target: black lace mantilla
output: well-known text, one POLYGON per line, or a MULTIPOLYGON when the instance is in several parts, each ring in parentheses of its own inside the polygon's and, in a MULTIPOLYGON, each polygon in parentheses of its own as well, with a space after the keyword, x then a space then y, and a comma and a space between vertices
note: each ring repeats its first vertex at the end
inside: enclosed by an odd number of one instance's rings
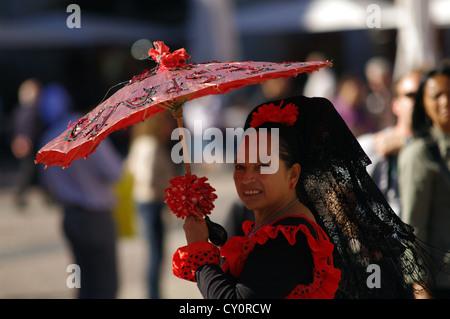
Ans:
MULTIPOLYGON (((334 266, 343 272, 336 298, 404 298, 411 297, 413 282, 421 282, 426 273, 423 256, 425 252, 414 236, 412 227, 402 222, 390 207, 385 198, 368 174, 365 167, 371 162, 349 129, 330 101, 323 98, 310 98, 300 96, 272 102, 277 105, 293 103, 298 106, 299 114, 296 122, 293 127, 287 127, 277 123, 265 123, 259 127, 280 127, 280 144, 284 140, 302 169, 300 180, 297 186, 297 194, 301 201, 311 209, 319 225, 324 229, 335 246, 334 255, 334 266), (367 267, 372 264, 378 265, 380 270, 381 288, 369 288, 367 280, 370 275, 367 267)), ((253 111, 247 118, 244 129, 248 129, 253 111)))

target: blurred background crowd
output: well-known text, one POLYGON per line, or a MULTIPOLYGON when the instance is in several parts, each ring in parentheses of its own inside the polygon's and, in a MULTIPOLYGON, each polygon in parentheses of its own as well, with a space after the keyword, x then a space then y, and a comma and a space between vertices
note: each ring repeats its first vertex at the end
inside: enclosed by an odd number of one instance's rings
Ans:
MULTIPOLYGON (((280 79, 234 91, 224 96, 211 96, 188 102, 185 108, 185 125, 189 128, 194 120, 203 119, 203 127, 241 127, 249 109, 262 102, 297 94, 326 97, 332 101, 355 135, 365 142, 370 135, 395 125, 400 117, 392 107, 392 102, 399 93, 398 81, 411 72, 425 73, 450 58, 450 0, 253 0, 93 1, 81 0, 76 2, 80 9, 80 28, 71 28, 67 21, 73 12, 66 9, 73 1, 47 0, 3 0, 0 4, 0 187, 1 200, 9 200, 10 206, 0 204, 0 236, 6 239, 0 246, 0 272, 6 270, 15 244, 6 238, 8 224, 1 220, 13 212, 18 216, 24 211, 33 214, 33 202, 29 200, 30 192, 44 188, 39 177, 43 168, 34 164, 35 156, 52 122, 61 121, 65 108, 83 115, 99 103, 109 89, 154 66, 146 54, 154 41, 163 41, 173 50, 185 47, 194 62, 217 61, 269 61, 273 62, 331 60, 334 66, 308 75, 303 74, 291 80, 280 79)), ((136 179, 145 178, 145 166, 133 173, 133 167, 140 167, 139 162, 160 153, 154 163, 166 163, 159 148, 171 146, 164 136, 156 136, 162 128, 151 122, 148 127, 117 131, 110 136, 112 147, 117 154, 119 171, 130 175, 110 179, 128 190, 136 179), (138 139, 143 134, 154 136, 153 140, 138 139)), ((177 294, 160 293, 158 268, 172 256, 162 260, 162 242, 168 240, 160 230, 165 220, 161 216, 161 197, 138 189, 140 185, 134 184, 134 201, 139 205, 127 207, 141 214, 133 219, 128 216, 122 217, 145 228, 152 255, 148 262, 150 270, 143 271, 140 280, 148 283, 149 292, 141 296, 155 298, 177 298, 177 294)), ((8 295, 12 282, 0 274, 0 297, 66 297, 71 295, 31 295, 25 286, 8 295)), ((164 164, 158 166, 159 180, 168 180, 180 168, 167 166, 166 174, 160 173, 164 164)), ((221 176, 222 167, 203 165, 198 170, 205 170, 206 174, 221 176)), ((43 205, 51 205, 59 200, 42 190, 43 205)), ((225 221, 231 205, 218 208, 219 220, 225 221)), ((112 290, 114 295, 120 285, 114 281, 112 290)), ((141 234, 131 226, 132 237, 141 234)), ((229 182, 226 186, 233 192, 234 185, 229 182)), ((20 233, 20 222, 13 224, 20 233)))

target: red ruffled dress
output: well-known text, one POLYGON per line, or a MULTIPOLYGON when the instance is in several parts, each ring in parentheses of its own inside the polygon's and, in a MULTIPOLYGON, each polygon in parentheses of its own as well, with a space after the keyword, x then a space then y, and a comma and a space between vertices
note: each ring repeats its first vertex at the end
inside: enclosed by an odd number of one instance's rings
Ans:
MULTIPOLYGON (((251 291, 251 287, 246 290, 241 287, 253 283, 267 281, 266 275, 248 280, 242 276, 243 270, 248 274, 256 274, 262 264, 271 263, 272 259, 285 260, 272 254, 285 251, 286 258, 292 258, 293 246, 299 246, 301 241, 305 243, 303 251, 311 256, 311 266, 304 268, 295 266, 297 261, 301 264, 309 258, 303 257, 284 265, 270 268, 270 271, 265 271, 268 275, 276 273, 279 279, 274 279, 267 285, 277 285, 277 282, 290 281, 295 277, 289 272, 310 272, 306 277, 308 282, 298 283, 289 283, 294 288, 284 294, 282 298, 291 299, 333 299, 338 287, 342 273, 333 266, 333 258, 332 254, 334 247, 321 227, 307 218, 298 216, 286 216, 259 228, 255 234, 249 236, 254 226, 254 222, 248 221, 244 222, 243 229, 246 236, 231 237, 225 245, 220 249, 208 242, 198 242, 179 248, 173 256, 173 272, 177 277, 195 282, 198 282, 200 291, 205 298, 245 298, 250 295, 245 291, 251 291), (256 255, 262 256, 256 262, 250 263, 252 252, 256 255), (271 255, 263 256, 266 246, 271 255), (281 246, 274 246, 276 238, 281 246), (220 267, 221 261, 220 257, 225 259, 220 267), (250 266, 254 269, 244 269, 250 266), (268 249, 271 244, 272 250, 268 249)), ((250 297, 272 296, 269 294, 262 294, 258 291, 250 297)), ((271 289, 266 287, 261 289, 277 291, 278 287, 271 289)))

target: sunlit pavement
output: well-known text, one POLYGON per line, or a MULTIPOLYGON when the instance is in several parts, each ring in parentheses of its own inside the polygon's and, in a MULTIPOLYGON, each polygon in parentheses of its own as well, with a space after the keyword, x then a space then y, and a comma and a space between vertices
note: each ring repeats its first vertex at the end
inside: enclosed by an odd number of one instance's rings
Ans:
MULTIPOLYGON (((31 189, 27 196, 28 205, 24 208, 19 210, 15 204, 11 189, 3 187, 0 191, 0 298, 25 299, 31 298, 68 299, 74 298, 76 294, 76 288, 68 288, 66 282, 70 274, 67 270, 67 266, 73 263, 71 255, 61 229, 61 214, 58 206, 48 203, 38 188, 31 189)), ((120 283, 118 298, 123 299, 137 299, 146 298, 145 275, 147 259, 146 242, 138 224, 136 233, 133 237, 119 239, 118 250, 119 255, 120 283)), ((169 211, 165 211, 164 218, 166 230, 164 263, 162 267, 161 282, 161 297, 165 299, 196 299, 201 297, 195 284, 176 278, 171 272, 171 260, 176 248, 186 244, 182 227, 183 221, 177 218, 169 211)), ((235 197, 235 191, 231 173, 222 167, 196 168, 194 165, 192 173, 201 176, 207 176, 211 185, 217 190, 218 198, 215 203, 216 207, 211 217, 214 221, 222 223, 235 197)))

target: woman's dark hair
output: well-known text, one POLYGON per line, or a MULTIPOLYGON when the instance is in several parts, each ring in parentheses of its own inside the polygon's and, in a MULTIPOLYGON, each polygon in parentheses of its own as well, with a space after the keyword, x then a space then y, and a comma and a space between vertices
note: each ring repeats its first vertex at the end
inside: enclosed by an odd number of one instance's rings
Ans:
POLYGON ((426 113, 424 105, 424 90, 428 80, 438 75, 444 75, 450 78, 450 64, 443 64, 437 68, 432 70, 425 74, 422 80, 417 93, 412 116, 412 124, 414 135, 418 137, 423 137, 429 135, 429 130, 433 124, 430 117, 426 113))
POLYGON ((269 131, 274 128, 278 129, 279 154, 279 158, 285 163, 287 168, 291 168, 295 163, 299 163, 301 166, 302 158, 301 154, 302 150, 299 146, 302 143, 299 139, 298 132, 294 129, 290 127, 285 126, 281 126, 277 123, 273 123, 269 122, 263 124, 256 129, 257 131, 261 129, 268 129, 269 131), (292 147, 295 145, 297 147, 292 147))

